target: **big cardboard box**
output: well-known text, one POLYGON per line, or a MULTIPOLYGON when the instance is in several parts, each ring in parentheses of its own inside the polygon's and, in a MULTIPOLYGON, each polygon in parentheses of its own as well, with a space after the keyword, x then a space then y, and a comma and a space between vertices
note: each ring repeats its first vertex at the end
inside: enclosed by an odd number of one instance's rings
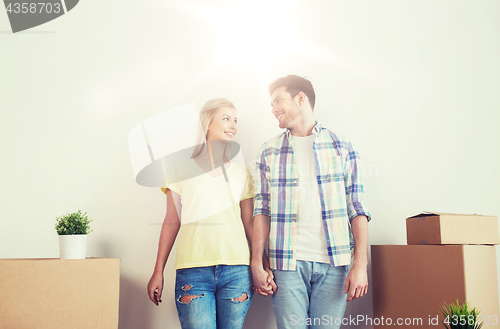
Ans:
POLYGON ((375 328, 392 328, 399 323, 404 323, 404 328, 442 328, 441 321, 443 317, 439 314, 444 303, 456 303, 457 298, 461 304, 466 301, 480 310, 485 322, 484 328, 500 328, 496 257, 495 246, 449 245, 372 245, 371 250, 373 306, 375 328), (385 321, 381 322, 382 316, 385 321), (392 321, 392 325, 387 324, 392 321), (437 319, 439 315, 439 324, 437 319))
POLYGON ((120 259, 89 258, 84 260, 34 259, 0 259, 0 329, 6 329, 46 329, 114 329, 118 328, 120 259))
POLYGON ((498 221, 495 216, 470 215, 439 213, 423 213, 406 219, 407 237, 407 245, 428 244, 500 244, 498 221))

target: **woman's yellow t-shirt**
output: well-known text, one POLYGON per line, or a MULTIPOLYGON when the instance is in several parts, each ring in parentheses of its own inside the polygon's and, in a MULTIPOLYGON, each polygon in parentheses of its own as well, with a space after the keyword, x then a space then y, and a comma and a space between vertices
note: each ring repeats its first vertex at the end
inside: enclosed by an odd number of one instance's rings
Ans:
POLYGON ((167 188, 180 195, 182 207, 181 214, 181 227, 177 237, 176 269, 217 265, 221 264, 232 265, 250 265, 250 253, 241 217, 239 202, 245 199, 254 197, 252 177, 248 169, 242 164, 231 162, 225 170, 226 176, 220 167, 206 174, 193 159, 179 161, 173 164, 165 184, 164 193, 167 188))

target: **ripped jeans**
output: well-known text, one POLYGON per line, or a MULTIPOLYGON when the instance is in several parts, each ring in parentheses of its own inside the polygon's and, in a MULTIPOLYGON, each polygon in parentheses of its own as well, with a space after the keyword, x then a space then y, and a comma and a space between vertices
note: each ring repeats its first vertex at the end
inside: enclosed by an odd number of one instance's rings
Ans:
POLYGON ((248 265, 217 265, 213 266, 178 269, 176 273, 175 296, 177 311, 182 329, 233 329, 242 328, 243 323, 253 295, 251 271, 248 265))

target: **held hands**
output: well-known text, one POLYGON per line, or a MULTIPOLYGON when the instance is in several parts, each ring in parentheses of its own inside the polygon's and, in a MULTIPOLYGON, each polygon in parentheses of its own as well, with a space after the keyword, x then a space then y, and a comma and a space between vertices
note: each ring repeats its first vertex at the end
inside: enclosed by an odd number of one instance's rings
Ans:
POLYGON ((262 267, 258 268, 253 267, 252 270, 253 281, 254 285, 253 289, 260 295, 265 296, 271 295, 277 292, 277 286, 274 281, 274 277, 272 271, 268 268, 264 270, 262 267))
POLYGON ((363 296, 367 293, 368 289, 368 284, 367 273, 366 268, 363 268, 363 266, 359 266, 355 263, 347 275, 345 286, 344 293, 345 294, 349 293, 347 297, 347 302, 359 298, 363 296))
POLYGON ((164 280, 163 275, 156 275, 154 272, 148 284, 147 288, 149 297, 153 303, 157 306, 162 302, 161 297, 163 288, 164 280))

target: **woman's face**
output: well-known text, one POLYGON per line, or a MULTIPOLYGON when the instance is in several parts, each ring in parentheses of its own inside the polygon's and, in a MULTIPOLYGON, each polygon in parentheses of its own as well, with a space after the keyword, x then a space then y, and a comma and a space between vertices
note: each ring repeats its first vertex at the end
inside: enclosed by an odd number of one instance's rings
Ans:
POLYGON ((207 140, 233 140, 234 136, 237 131, 237 125, 236 110, 231 107, 220 107, 217 111, 215 115, 209 125, 207 131, 207 140))

